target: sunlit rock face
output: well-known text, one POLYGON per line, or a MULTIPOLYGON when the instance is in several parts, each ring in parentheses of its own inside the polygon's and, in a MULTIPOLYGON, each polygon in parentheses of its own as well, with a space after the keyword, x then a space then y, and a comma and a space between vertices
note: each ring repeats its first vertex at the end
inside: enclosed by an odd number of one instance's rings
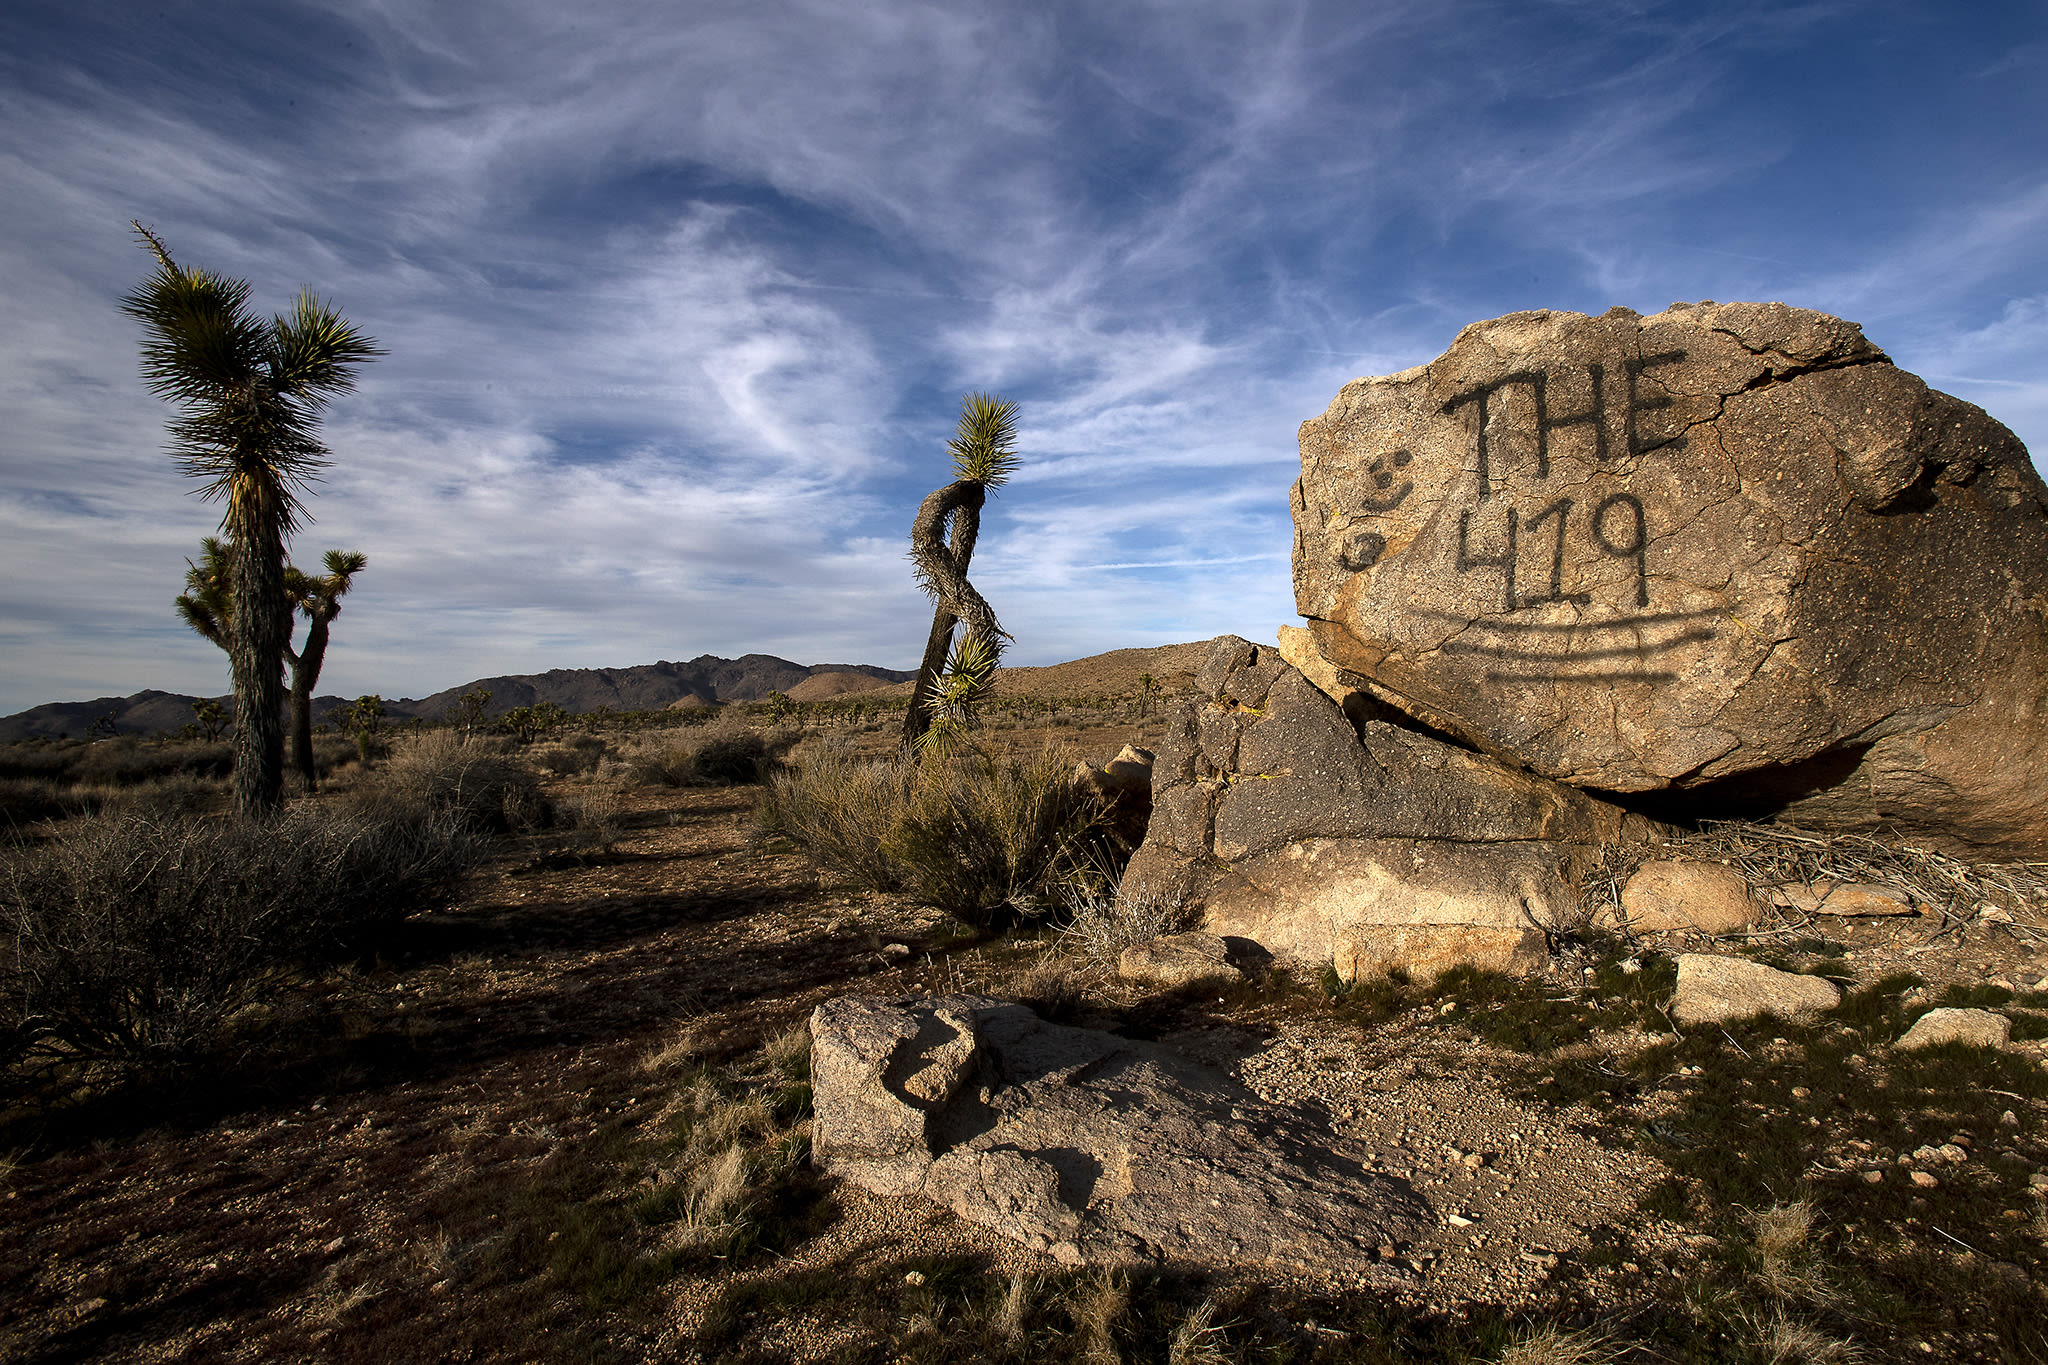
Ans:
POLYGON ((2048 494, 2017 437, 1982 411, 1893 366, 1850 322, 1779 304, 1696 304, 1657 314, 1526 312, 1472 325, 1431 365, 1346 385, 1326 412, 1300 427, 1302 476, 1293 493, 1296 602, 1337 681, 1449 736, 1569 785, 1733 811, 1781 809, 1810 822, 1847 826, 1886 823, 2014 849, 2048 847, 2043 701, 2048 638, 2048 494))

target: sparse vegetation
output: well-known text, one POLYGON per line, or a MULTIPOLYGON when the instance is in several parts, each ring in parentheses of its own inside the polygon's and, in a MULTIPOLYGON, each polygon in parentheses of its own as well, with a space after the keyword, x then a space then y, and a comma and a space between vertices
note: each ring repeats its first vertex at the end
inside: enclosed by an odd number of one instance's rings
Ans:
POLYGON ((153 1076, 193 1065, 227 1044, 237 1015, 280 990, 283 978, 303 965, 362 950, 390 920, 430 904, 469 863, 473 847, 450 819, 381 822, 297 808, 267 823, 142 811, 78 817, 41 844, 14 846, 0 861, 0 1029, 7 1039, 5 1066, 153 1076))

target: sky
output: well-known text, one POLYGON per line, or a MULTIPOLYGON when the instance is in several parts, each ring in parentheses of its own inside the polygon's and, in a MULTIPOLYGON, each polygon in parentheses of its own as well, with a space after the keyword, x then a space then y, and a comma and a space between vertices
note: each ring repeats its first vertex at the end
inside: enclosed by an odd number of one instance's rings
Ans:
POLYGON ((1468 323, 1525 308, 1658 311, 1675 300, 1775 299, 1852 319, 1900 364, 2006 422, 2037 453, 2048 443, 2048 5, 1468 0, 745 3, 8 0, 0 32, 0 712, 139 691, 226 692, 227 660, 172 613, 188 558, 221 517, 164 453, 167 405, 146 393, 122 296, 150 273, 128 221, 152 226, 181 263, 247 279, 266 315, 309 285, 388 350, 324 419, 332 458, 292 553, 309 568, 331 547, 369 555, 337 623, 320 690, 417 697, 482 676, 765 652, 796 660, 915 667, 931 614, 905 556, 917 502, 950 478, 944 446, 966 391, 994 391, 1020 404, 1019 473, 990 500, 970 574, 1029 665, 1234 632, 1261 641, 1293 621, 1287 487, 1299 471, 1295 431, 1351 379, 1428 362, 1468 323))

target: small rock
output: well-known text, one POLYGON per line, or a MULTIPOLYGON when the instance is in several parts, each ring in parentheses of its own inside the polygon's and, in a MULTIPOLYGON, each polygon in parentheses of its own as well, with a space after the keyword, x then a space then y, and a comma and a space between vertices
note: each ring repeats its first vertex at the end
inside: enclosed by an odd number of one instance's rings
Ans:
POLYGON ((1755 923, 1757 906, 1742 875, 1720 864, 1671 860, 1654 860, 1644 863, 1630 879, 1621 893, 1621 907, 1632 928, 1639 931, 1694 930, 1712 934, 1737 932, 1755 923))
POLYGON ((2029 1175, 2029 1186, 2036 1191, 2048 1191, 2048 1173, 2037 1173, 2029 1175))
POLYGON ((2017 1127, 2019 1123, 2016 1113, 2012 1110, 2008 1109, 2001 1114, 1999 1122, 2001 1126, 2012 1127, 2017 1127))
POLYGON ((1840 1002, 1840 987, 1822 978, 1785 972, 1743 959, 1691 953, 1677 955, 1678 973, 1672 1015, 1683 1023, 1715 1023, 1767 1013, 1788 1017, 1830 1009, 1840 1002))
POLYGON ((1992 1047, 2003 1047, 2010 1040, 2011 1020, 1990 1010, 1944 1007, 1932 1010, 1922 1016, 1895 1045, 1903 1049, 1917 1049, 1955 1042, 1992 1047))
POLYGON ((1833 886, 1814 908, 1815 913, 1845 917, 1897 916, 1917 914, 1909 896, 1889 886, 1867 883, 1841 883, 1833 886))
POLYGON ((1936 1187, 1940 1183, 1937 1177, 1925 1171, 1913 1170, 1910 1174, 1911 1180, 1915 1186, 1926 1188, 1936 1187))
POLYGON ((909 946, 901 943, 887 943, 879 950, 883 957, 890 960, 900 960, 908 958, 912 951, 909 946))
POLYGON ((1862 1179, 1867 1183, 1875 1184, 1883 1182, 1883 1171, 1873 1169, 1863 1172, 1862 1179))
POLYGON ((1242 979, 1242 973, 1230 963, 1227 946, 1220 936, 1199 932, 1158 937, 1132 945, 1119 956, 1118 973, 1121 978, 1172 989, 1200 982, 1234 983, 1242 979))

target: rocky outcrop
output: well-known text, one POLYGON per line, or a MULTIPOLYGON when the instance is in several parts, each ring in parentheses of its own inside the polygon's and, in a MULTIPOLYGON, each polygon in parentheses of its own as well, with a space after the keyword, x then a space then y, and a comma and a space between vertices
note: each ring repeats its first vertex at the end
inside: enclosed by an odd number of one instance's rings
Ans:
POLYGON ((1303 667, 1335 697, 1366 696, 1474 747, 1575 787, 1681 801, 1685 809, 1737 814, 1784 810, 1802 821, 1850 828, 1879 823, 2020 850, 2048 845, 2048 494, 2018 439, 1983 412, 1894 367, 1850 322, 1778 304, 1701 304, 1657 314, 1526 312, 1472 325, 1431 365, 1350 384, 1300 432, 1302 476, 1293 493, 1296 597, 1320 659, 1303 667))
POLYGON ((1789 1018, 1831 1009, 1841 1001, 1841 988, 1823 978, 1783 971, 1744 959, 1692 953, 1677 954, 1677 979, 1671 1014, 1680 1024, 1717 1023, 1765 1014, 1789 1018))
POLYGON ((1045 1022, 1023 1006, 972 996, 929 996, 894 1000, 844 996, 819 1006, 812 1017, 813 1153, 824 1168, 880 1195, 920 1195, 1067 1264, 1170 1260, 1279 1273, 1326 1274, 1332 1266, 1353 1267, 1363 1283, 1399 1275, 1391 1263, 1375 1265, 1429 1222, 1426 1206, 1404 1182, 1367 1172, 1368 1151, 1291 1110, 1263 1102, 1226 1077, 1155 1045, 1045 1022))
POLYGON ((1543 955, 1547 933, 1576 924, 1584 914, 1575 887, 1582 866, 1601 844, 1652 838, 1656 827, 1605 802, 1387 720, 1355 720, 1273 650, 1228 635, 1217 640, 1197 680, 1198 699, 1176 711, 1154 765, 1152 827, 1121 882, 1123 893, 1196 906, 1209 933, 1250 938, 1274 954, 1313 967, 1334 960, 1342 975, 1400 967, 1429 976, 1462 961, 1491 966, 1528 965, 1543 955))

